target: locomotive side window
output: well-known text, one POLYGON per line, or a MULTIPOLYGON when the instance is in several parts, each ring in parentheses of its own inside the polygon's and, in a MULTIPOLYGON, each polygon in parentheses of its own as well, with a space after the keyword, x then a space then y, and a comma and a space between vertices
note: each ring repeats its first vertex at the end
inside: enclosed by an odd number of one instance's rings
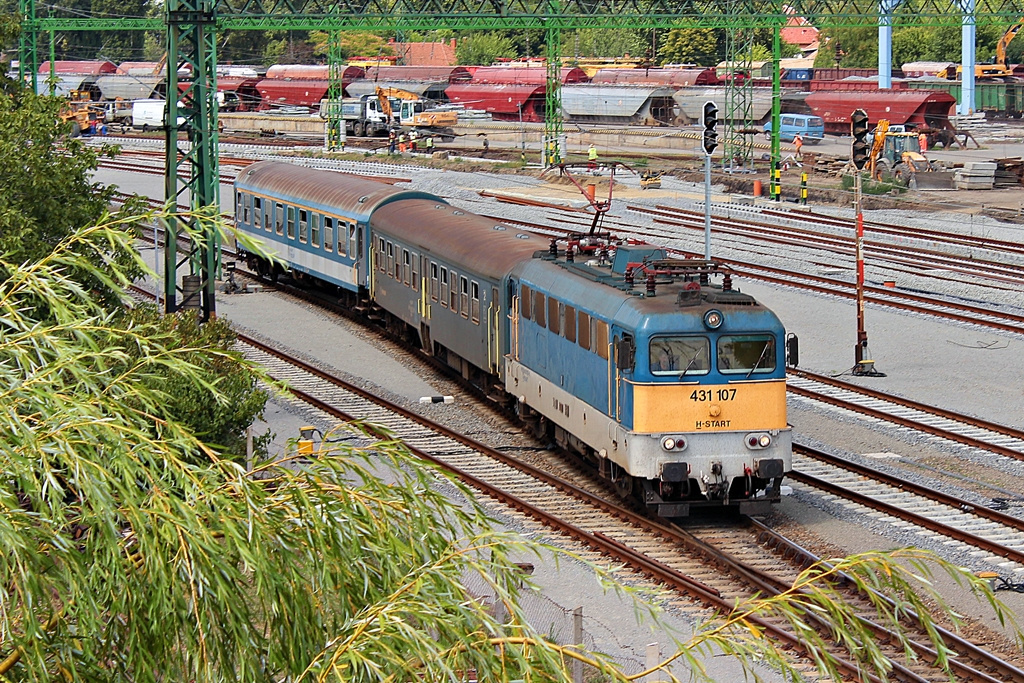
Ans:
POLYGON ((299 210, 298 230, 299 240, 302 243, 306 243, 308 234, 308 212, 305 210, 299 210))
POLYGON ((328 216, 323 216, 324 242, 324 247, 326 251, 331 252, 333 249, 334 242, 333 223, 333 219, 328 216))
POLYGON ((402 250, 401 280, 405 285, 409 285, 410 283, 411 260, 410 253, 406 248, 402 250))
POLYGON ((294 240, 296 233, 296 207, 292 206, 287 206, 287 238, 294 240))
POLYGON ((649 347, 650 363, 650 372, 655 375, 669 375, 681 377, 685 375, 700 375, 707 374, 710 369, 710 340, 706 337, 688 336, 686 337, 657 337, 651 340, 649 347))
POLYGON ((430 268, 430 296, 433 301, 437 301, 439 296, 439 269, 437 263, 431 261, 430 268))
POLYGON ((564 337, 571 342, 575 342, 577 337, 576 318, 576 311, 574 307, 566 305, 564 307, 563 322, 562 329, 564 337))
POLYGON ((480 317, 480 303, 479 284, 475 281, 471 283, 470 310, 470 317, 474 323, 479 323, 480 317))
POLYGON ((450 271, 451 285, 449 293, 449 307, 454 312, 459 312, 458 287, 458 278, 457 274, 454 270, 450 271))
POLYGON ((587 313, 580 311, 578 314, 578 336, 577 340, 580 347, 589 351, 592 350, 591 345, 591 318, 587 313))
POLYGON ((534 292, 533 312, 535 316, 534 320, 539 326, 544 327, 546 326, 545 317, 545 294, 538 292, 534 292))
POLYGON ((560 310, 560 304, 557 299, 550 297, 548 299, 548 329, 555 334, 560 334, 560 318, 559 314, 560 310))
POLYGON ((312 214, 310 218, 310 240, 313 247, 319 248, 320 244, 320 218, 319 214, 312 214))
POLYGON ((532 293, 530 288, 523 284, 521 288, 520 305, 520 314, 523 319, 527 320, 531 320, 531 313, 532 293))
POLYGON ((280 203, 275 203, 274 212, 274 223, 276 227, 276 235, 284 235, 284 206, 280 203))
POLYGON ((440 303, 442 307, 448 307, 449 289, 449 274, 447 268, 441 268, 440 291, 440 303))
POLYGON ((258 197, 253 198, 254 206, 254 228, 261 228, 262 222, 262 213, 263 209, 262 204, 262 199, 258 197))
POLYGON ((755 334, 753 335, 731 335, 719 337, 717 348, 717 358, 718 370, 724 374, 743 374, 747 375, 768 373, 774 371, 776 366, 776 358, 775 337, 769 334, 755 334))
POLYGON ((602 359, 609 360, 609 328, 606 322, 598 320, 594 320, 595 327, 593 336, 596 346, 595 350, 602 359))

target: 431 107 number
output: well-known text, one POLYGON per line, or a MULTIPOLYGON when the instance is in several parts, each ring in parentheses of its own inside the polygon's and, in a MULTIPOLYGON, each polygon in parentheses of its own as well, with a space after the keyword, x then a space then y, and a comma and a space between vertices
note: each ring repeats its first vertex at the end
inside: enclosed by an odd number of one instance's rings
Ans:
POLYGON ((691 393, 690 400, 697 402, 708 402, 716 400, 721 401, 729 401, 734 400, 736 393, 736 389, 719 389, 715 390, 709 389, 698 389, 691 393))

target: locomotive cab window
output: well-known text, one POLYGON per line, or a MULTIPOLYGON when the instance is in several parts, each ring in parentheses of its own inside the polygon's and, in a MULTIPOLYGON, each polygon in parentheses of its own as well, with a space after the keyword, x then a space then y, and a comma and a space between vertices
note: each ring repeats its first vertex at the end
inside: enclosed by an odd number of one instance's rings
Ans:
POLYGON ((298 234, 300 243, 306 243, 308 235, 308 212, 305 210, 299 210, 299 218, 298 222, 299 228, 298 234))
POLYGON ((689 375, 704 375, 710 371, 710 342, 708 338, 696 336, 676 337, 654 337, 649 344, 650 370, 653 375, 682 377, 689 375))
POLYGON ((595 350, 602 359, 609 360, 609 328, 607 323, 599 320, 594 320, 593 339, 596 345, 595 350))
POLYGON ((523 319, 527 320, 531 320, 531 305, 532 301, 531 299, 532 293, 530 288, 523 284, 521 288, 520 305, 520 314, 523 319))
POLYGON ((260 228, 262 224, 262 214, 263 210, 262 203, 262 199, 258 197, 253 197, 254 211, 254 228, 260 228))
POLYGON ((776 364, 775 336, 768 334, 755 334, 753 335, 731 335, 719 337, 717 345, 717 361, 719 373, 728 374, 744 374, 748 376, 769 373, 775 370, 776 364))
POLYGON ((323 217, 324 245, 325 250, 329 252, 333 250, 334 241, 333 220, 331 217, 325 216, 323 217))

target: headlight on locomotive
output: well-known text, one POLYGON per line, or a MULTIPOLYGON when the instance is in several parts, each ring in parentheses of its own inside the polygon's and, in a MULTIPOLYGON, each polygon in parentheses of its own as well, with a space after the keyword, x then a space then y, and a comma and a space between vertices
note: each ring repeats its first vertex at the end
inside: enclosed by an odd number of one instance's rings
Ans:
POLYGON ((755 450, 761 450, 769 447, 772 443, 772 438, 770 434, 761 432, 763 433, 752 433, 747 435, 745 439, 745 443, 748 449, 755 450))
POLYGON ((685 449, 687 445, 686 439, 681 436, 667 436, 662 439, 661 444, 662 448, 666 451, 680 451, 685 449))

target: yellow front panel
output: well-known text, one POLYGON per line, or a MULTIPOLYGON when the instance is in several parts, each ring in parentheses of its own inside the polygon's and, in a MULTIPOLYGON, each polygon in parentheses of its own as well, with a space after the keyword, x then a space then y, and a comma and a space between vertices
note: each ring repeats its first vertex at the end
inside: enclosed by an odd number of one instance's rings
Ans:
POLYGON ((742 382, 721 385, 637 384, 632 385, 634 410, 633 431, 640 433, 663 433, 702 431, 765 430, 787 428, 786 409, 786 382, 781 379, 772 381, 742 382))

